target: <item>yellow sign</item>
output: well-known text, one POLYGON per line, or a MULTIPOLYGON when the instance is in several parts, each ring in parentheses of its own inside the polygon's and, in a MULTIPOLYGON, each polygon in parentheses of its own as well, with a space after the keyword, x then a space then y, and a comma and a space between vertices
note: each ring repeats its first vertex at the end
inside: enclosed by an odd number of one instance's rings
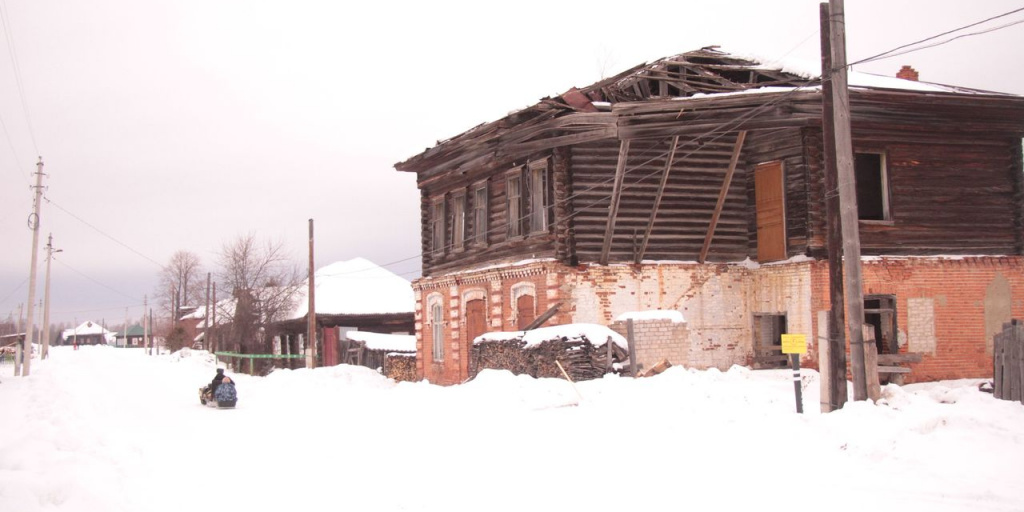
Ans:
POLYGON ((806 336, 803 334, 781 334, 782 352, 785 354, 807 354, 806 336))

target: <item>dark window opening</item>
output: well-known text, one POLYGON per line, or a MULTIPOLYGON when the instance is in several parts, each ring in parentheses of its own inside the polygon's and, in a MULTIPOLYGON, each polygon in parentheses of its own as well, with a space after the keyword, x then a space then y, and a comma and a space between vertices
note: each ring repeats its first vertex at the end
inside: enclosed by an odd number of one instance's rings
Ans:
POLYGON ((899 350, 897 336, 898 331, 896 309, 896 300, 894 296, 887 296, 877 295, 875 296, 866 296, 864 302, 864 311, 865 325, 871 327, 874 332, 874 339, 878 354, 896 354, 899 350))
POLYGON ((782 353, 781 336, 786 333, 788 328, 785 314, 774 314, 754 313, 753 333, 754 359, 755 367, 762 369, 786 367, 789 360, 788 356, 782 353))
POLYGON ((854 160, 857 202, 858 208, 858 219, 863 220, 889 220, 888 187, 884 154, 877 153, 856 153, 854 160))

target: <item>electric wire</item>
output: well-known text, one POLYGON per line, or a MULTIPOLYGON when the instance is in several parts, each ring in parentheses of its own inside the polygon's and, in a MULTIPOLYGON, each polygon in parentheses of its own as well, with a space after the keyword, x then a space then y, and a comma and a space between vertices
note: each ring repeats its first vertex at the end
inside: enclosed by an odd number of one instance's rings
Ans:
POLYGON ((105 237, 132 252, 138 256, 155 265, 162 270, 167 268, 162 264, 139 251, 102 230, 85 220, 66 209, 59 204, 55 202, 49 197, 44 194, 43 198, 47 203, 52 205, 73 218, 105 237))
POLYGON ((114 288, 90 276, 66 263, 56 257, 51 258, 61 265, 71 270, 86 279, 106 289, 137 302, 142 302, 136 297, 122 291, 114 288))
POLYGON ((21 105, 32 144, 37 154, 39 154, 39 150, 25 97, 24 88, 13 35, 8 18, 7 8, 5 0, 0 0, 0 24, 3 28, 14 73, 15 82, 18 90, 21 105))
POLYGON ((1024 22, 1023 20, 985 31, 961 35, 949 40, 920 48, 898 53, 895 52, 942 37, 1004 17, 1020 12, 1024 11, 1024 6, 989 18, 950 30, 910 43, 905 44, 878 54, 847 64, 848 67, 860 64, 874 61, 905 54, 910 52, 941 45, 963 37, 982 34, 1009 27, 1024 22))

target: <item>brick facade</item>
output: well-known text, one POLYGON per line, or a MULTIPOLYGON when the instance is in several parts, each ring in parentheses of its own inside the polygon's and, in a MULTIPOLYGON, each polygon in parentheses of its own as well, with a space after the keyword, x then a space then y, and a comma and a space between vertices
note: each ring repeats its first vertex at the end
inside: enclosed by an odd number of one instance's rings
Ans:
MULTIPOLYGON (((630 311, 671 310, 682 312, 686 323, 673 325, 647 321, 640 331, 646 342, 638 342, 638 361, 648 366, 664 357, 677 366, 726 369, 733 364, 748 365, 753 361, 754 315, 784 315, 788 332, 807 334, 809 348, 801 363, 810 368, 818 368, 816 335, 824 333, 829 304, 827 262, 810 260, 761 265, 674 263, 569 267, 546 259, 444 276, 421 278, 414 283, 416 298, 417 373, 432 382, 451 385, 468 379, 470 343, 465 312, 467 301, 484 299, 487 331, 517 331, 517 297, 534 295, 534 317, 560 302, 558 313, 545 324, 586 323, 613 325, 615 317, 630 311), (429 312, 434 304, 441 305, 442 360, 432 358, 434 324, 429 312)), ((954 378, 991 376, 991 337, 1009 317, 1024 318, 1024 257, 917 257, 913 258, 866 258, 863 265, 864 295, 895 297, 899 352, 921 352, 923 361, 912 365, 907 382, 954 378)))

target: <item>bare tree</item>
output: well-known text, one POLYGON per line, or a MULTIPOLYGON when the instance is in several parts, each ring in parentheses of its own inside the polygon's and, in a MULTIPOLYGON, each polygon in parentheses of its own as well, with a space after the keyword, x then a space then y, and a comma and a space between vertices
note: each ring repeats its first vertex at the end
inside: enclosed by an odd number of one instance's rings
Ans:
MULTIPOLYGON (((281 243, 261 242, 251 233, 230 241, 223 246, 220 254, 218 280, 235 303, 231 322, 227 333, 222 332, 228 348, 233 348, 242 353, 269 353, 267 330, 274 322, 284 319, 294 308, 294 296, 302 281, 302 275, 298 267, 287 255, 281 243)), ((218 316, 225 314, 218 308, 218 316)))
POLYGON ((175 253, 168 264, 161 272, 159 289, 155 293, 161 305, 167 312, 169 317, 178 316, 183 306, 197 306, 202 303, 205 286, 202 274, 200 260, 196 254, 188 251, 180 250, 175 253))

